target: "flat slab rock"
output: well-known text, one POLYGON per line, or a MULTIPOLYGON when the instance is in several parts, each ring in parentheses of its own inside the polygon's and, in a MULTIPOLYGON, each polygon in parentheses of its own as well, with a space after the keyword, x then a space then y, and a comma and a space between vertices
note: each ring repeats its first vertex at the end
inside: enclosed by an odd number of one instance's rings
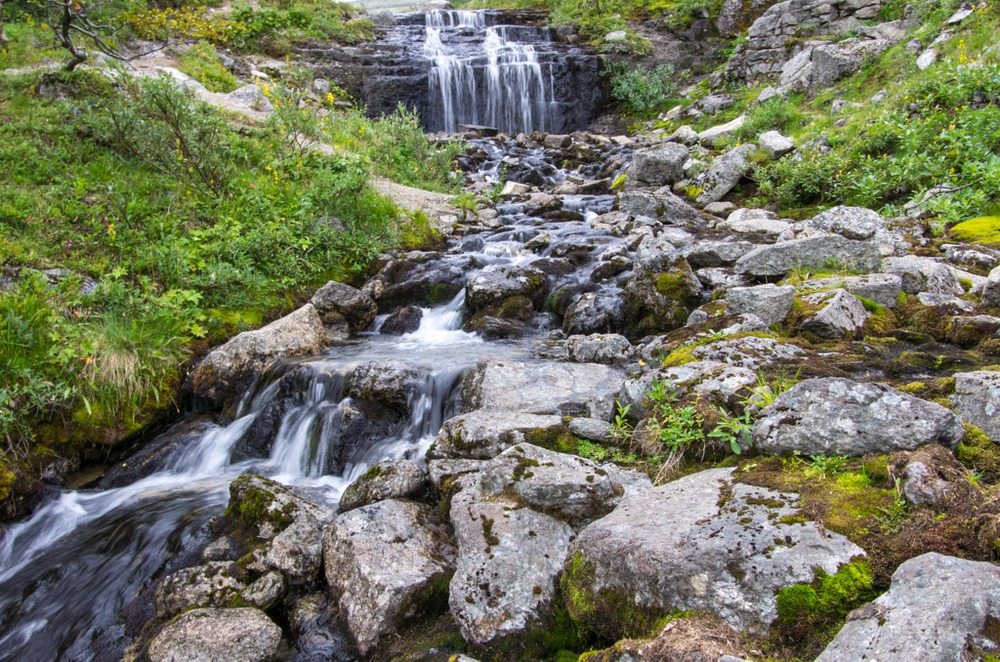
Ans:
POLYGON ((906 561, 894 572, 889 592, 848 615, 847 622, 827 649, 817 658, 817 662, 854 662, 860 660, 906 660, 910 662, 950 662, 967 659, 981 659, 968 649, 970 642, 982 643, 991 641, 993 651, 999 643, 994 624, 1000 617, 1000 568, 991 563, 970 561, 934 553, 929 553, 906 561))
POLYGON ((429 507, 412 502, 390 499, 356 509, 337 517, 323 536, 323 553, 326 578, 332 592, 339 600, 341 613, 362 657, 367 655, 387 633, 394 631, 402 620, 414 615, 426 602, 426 593, 431 585, 451 570, 454 552, 428 523, 429 507))
POLYGON ((793 453, 858 456, 873 452, 888 453, 900 450, 912 450, 924 444, 939 443, 953 449, 963 435, 962 423, 952 412, 938 404, 926 401, 881 384, 861 383, 839 378, 824 378, 804 381, 782 394, 770 405, 762 410, 752 431, 754 447, 766 454, 789 454, 793 453))
POLYGON ((609 637, 620 637, 622 610, 643 612, 652 619, 677 610, 705 610, 720 617, 736 630, 764 634, 777 616, 775 593, 788 585, 812 581, 817 567, 830 574, 852 559, 866 553, 840 534, 820 532, 812 522, 792 523, 788 517, 797 514, 798 495, 778 493, 764 488, 734 483, 732 469, 711 469, 626 497, 612 513, 585 528, 570 546, 563 591, 571 614, 579 623, 609 637))
POLYGON ((149 647, 148 656, 151 662, 269 662, 277 652, 282 635, 280 628, 261 611, 253 608, 219 609, 191 610, 182 614, 155 637, 149 647))
POLYGON ((507 411, 540 414, 571 415, 583 415, 609 421, 614 410, 614 399, 624 381, 624 372, 605 365, 582 363, 531 363, 486 358, 480 360, 474 373, 466 384, 467 410, 507 411))
POLYGON ((877 244, 870 241, 855 241, 836 234, 828 234, 786 241, 759 247, 743 256, 735 263, 734 269, 737 274, 749 274, 760 277, 765 276, 782 276, 795 268, 814 269, 824 268, 832 259, 844 267, 867 273, 879 271, 881 264, 881 253, 877 244))
POLYGON ((450 458, 491 459, 510 447, 529 440, 532 436, 556 434, 566 429, 562 417, 553 415, 528 414, 516 412, 477 410, 445 420, 428 457, 432 459, 450 458))

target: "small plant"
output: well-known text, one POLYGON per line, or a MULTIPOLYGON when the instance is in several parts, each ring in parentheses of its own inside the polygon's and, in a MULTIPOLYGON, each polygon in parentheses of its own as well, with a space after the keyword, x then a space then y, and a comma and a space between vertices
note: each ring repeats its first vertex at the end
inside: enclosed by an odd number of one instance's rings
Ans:
POLYGON ((826 478, 841 473, 848 462, 848 458, 844 456, 829 456, 820 454, 810 456, 810 469, 823 478, 826 478))
POLYGON ((630 112, 636 115, 643 116, 651 114, 662 109, 676 89, 673 67, 666 65, 660 65, 651 71, 640 64, 631 70, 624 63, 610 63, 603 74, 609 78, 612 98, 619 102, 630 112))
POLYGON ((768 380, 762 370, 757 370, 757 384, 751 390, 751 394, 742 401, 743 406, 756 410, 760 410, 771 404, 783 393, 794 387, 798 380, 801 369, 800 367, 790 378, 786 371, 778 371, 772 379, 768 380))
POLYGON ((728 443, 733 453, 739 455, 745 449, 749 449, 752 445, 752 439, 750 435, 753 425, 752 414, 749 410, 740 415, 735 415, 720 407, 718 410, 722 417, 715 427, 707 436, 711 438, 716 438, 728 443))
POLYGON ((585 439, 579 439, 577 450, 579 456, 596 462, 601 462, 605 460, 612 454, 608 448, 585 439))

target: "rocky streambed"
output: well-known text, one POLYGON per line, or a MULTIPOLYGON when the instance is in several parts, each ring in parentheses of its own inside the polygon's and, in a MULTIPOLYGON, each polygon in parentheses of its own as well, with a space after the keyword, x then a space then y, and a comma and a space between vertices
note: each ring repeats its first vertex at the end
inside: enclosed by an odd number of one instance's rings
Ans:
POLYGON ((941 660, 997 653, 993 624, 1000 615, 1000 573, 992 562, 1000 542, 1000 506, 991 483, 1000 477, 1000 373, 988 369, 1000 347, 1000 271, 995 250, 931 241, 918 219, 885 219, 870 210, 840 207, 799 222, 719 202, 745 173, 741 148, 716 156, 696 133, 640 138, 534 134, 471 140, 464 162, 473 190, 496 196, 496 204, 464 213, 443 249, 395 255, 360 290, 330 282, 299 310, 257 331, 241 334, 206 357, 191 373, 187 387, 203 408, 103 476, 97 489, 66 492, 0 537, 0 648, 9 659, 312 660, 562 659, 591 648, 590 660, 779 658, 941 660), (711 195, 696 206, 676 192, 694 183, 711 195))

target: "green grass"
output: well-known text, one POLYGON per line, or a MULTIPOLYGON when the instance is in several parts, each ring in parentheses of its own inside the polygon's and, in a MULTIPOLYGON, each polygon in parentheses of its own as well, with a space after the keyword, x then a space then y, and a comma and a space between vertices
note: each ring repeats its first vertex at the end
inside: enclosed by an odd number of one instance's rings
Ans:
POLYGON ((82 445, 116 441, 149 421, 170 404, 189 354, 292 308, 328 279, 359 277, 375 257, 403 240, 412 245, 429 236, 426 219, 401 216, 392 202, 369 187, 370 172, 376 169, 414 183, 455 186, 450 161, 456 149, 432 149, 409 114, 373 123, 356 114, 342 117, 330 110, 325 124, 316 119, 316 111, 278 100, 279 112, 265 126, 233 128, 217 110, 191 101, 164 79, 113 87, 97 73, 77 72, 0 78, 0 254, 0 265, 31 269, 66 268, 79 275, 55 286, 28 274, 0 299, 0 456, 23 461, 36 443, 82 445), (351 144, 326 157, 287 139, 290 128, 313 129, 321 139, 346 122, 356 130, 351 144), (93 293, 81 293, 81 277, 98 283, 93 293), (37 96, 39 87, 55 90, 56 100, 37 96))

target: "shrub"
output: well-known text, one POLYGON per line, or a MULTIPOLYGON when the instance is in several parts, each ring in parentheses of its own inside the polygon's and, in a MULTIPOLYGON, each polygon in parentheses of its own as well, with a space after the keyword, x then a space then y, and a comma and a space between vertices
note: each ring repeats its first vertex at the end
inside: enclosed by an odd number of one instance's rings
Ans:
POLYGON ((660 65, 651 71, 640 64, 630 70, 624 63, 609 63, 603 73, 609 78, 612 97, 626 108, 631 113, 642 116, 651 114, 661 109, 676 89, 676 85, 673 81, 673 68, 668 65, 660 65))
POLYGON ((218 54, 212 44, 204 40, 196 43, 182 53, 179 58, 180 70, 187 74, 202 84, 211 91, 225 93, 235 90, 239 87, 239 81, 223 66, 218 54))

